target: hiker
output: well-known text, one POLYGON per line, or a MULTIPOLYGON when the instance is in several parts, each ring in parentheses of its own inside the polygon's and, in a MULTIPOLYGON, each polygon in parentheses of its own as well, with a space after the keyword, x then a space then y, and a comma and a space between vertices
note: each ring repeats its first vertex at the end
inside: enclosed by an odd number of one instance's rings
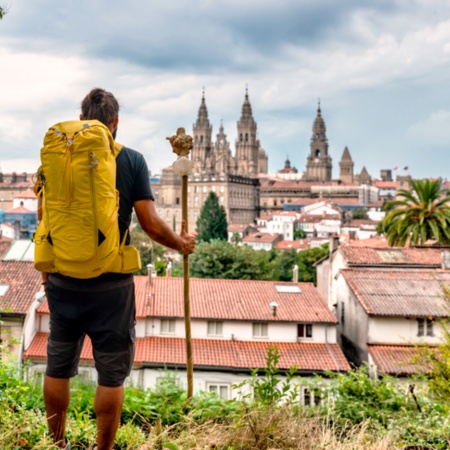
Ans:
MULTIPOLYGON (((78 278, 56 273, 43 273, 43 283, 47 296, 50 313, 50 332, 47 351, 48 357, 44 385, 44 396, 48 424, 51 435, 60 448, 71 448, 65 437, 65 426, 70 397, 69 380, 78 373, 78 365, 85 335, 89 336, 92 342, 95 365, 99 377, 94 406, 97 423, 97 450, 111 450, 119 424, 124 396, 124 380, 130 374, 134 357, 135 325, 135 300, 133 275, 129 273, 104 273, 99 276, 78 278)), ((179 236, 157 215, 150 186, 147 166, 142 154, 123 146, 116 157, 116 187, 120 194, 119 217, 120 240, 128 244, 130 239, 127 231, 130 226, 133 208, 143 230, 156 242, 187 255, 193 252, 196 244, 195 236, 187 233, 184 221, 179 236)), ((80 120, 97 120, 106 125, 115 140, 119 121, 119 105, 113 94, 96 87, 82 100, 80 120)))

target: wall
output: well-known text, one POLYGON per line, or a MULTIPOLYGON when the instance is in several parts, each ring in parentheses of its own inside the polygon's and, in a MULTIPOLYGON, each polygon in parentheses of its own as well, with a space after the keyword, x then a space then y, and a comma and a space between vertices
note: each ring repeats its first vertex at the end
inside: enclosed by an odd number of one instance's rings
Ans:
POLYGON ((348 286, 341 274, 336 282, 337 318, 339 322, 338 329, 338 338, 345 355, 351 361, 358 365, 363 361, 367 361, 368 318, 363 308, 348 286), (345 317, 344 324, 342 321, 342 305, 344 305, 345 317))
POLYGON ((442 335, 440 327, 437 323, 433 323, 433 328, 434 336, 423 336, 421 337, 417 336, 418 330, 418 324, 416 318, 406 318, 370 317, 368 329, 368 343, 375 344, 387 343, 394 344, 416 344, 422 342, 426 342, 430 344, 436 344, 442 341, 442 335))

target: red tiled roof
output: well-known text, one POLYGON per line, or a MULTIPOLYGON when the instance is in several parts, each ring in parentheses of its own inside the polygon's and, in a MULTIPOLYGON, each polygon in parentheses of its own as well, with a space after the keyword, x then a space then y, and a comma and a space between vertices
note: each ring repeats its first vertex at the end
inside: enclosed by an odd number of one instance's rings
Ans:
POLYGON ((349 240, 348 244, 351 246, 362 247, 384 248, 388 248, 389 246, 388 242, 385 238, 384 236, 377 236, 379 235, 369 238, 365 239, 361 239, 349 240))
POLYGON ((12 242, 12 240, 4 237, 1 237, 0 240, 0 258, 4 258, 3 257, 8 250, 12 242))
POLYGON ((368 350, 379 372, 398 376, 401 375, 412 375, 424 371, 425 367, 419 362, 418 357, 420 354, 420 347, 408 345, 369 345, 368 350))
POLYGON ((435 269, 403 270, 396 269, 380 270, 344 269, 340 272, 368 315, 399 317, 449 317, 449 310, 442 296, 442 284, 450 284, 450 273, 435 269))
POLYGON ((266 243, 273 243, 279 239, 281 235, 277 233, 263 233, 259 232, 257 233, 253 233, 246 236, 242 239, 242 242, 259 243, 259 242, 266 243))
POLYGON ((353 219, 352 221, 351 219, 349 226, 352 227, 359 227, 367 225, 371 225, 375 226, 378 225, 379 221, 372 220, 368 219, 353 219))
POLYGON ((21 199, 26 198, 33 199, 37 199, 37 197, 33 190, 31 189, 29 189, 14 195, 14 198, 19 198, 21 199))
POLYGON ((22 206, 18 206, 20 207, 13 208, 5 211, 7 213, 15 213, 36 214, 36 212, 34 211, 32 211, 22 206))
MULTIPOLYGON (((297 283, 266 281, 211 279, 190 278, 190 287, 191 319, 213 319, 251 321, 264 321, 313 322, 336 323, 336 318, 329 310, 324 299, 320 295, 312 283, 297 283), (301 293, 281 293, 276 290, 276 285, 291 286, 299 285, 301 293), (277 316, 273 316, 269 304, 274 301, 278 304, 277 316)), ((136 316, 141 319, 148 317, 161 317, 180 318, 184 317, 184 306, 183 279, 172 277, 157 277, 153 279, 154 284, 153 289, 154 297, 150 295, 152 291, 148 284, 146 276, 135 276, 136 316)), ((45 300, 38 309, 38 313, 49 314, 47 302, 45 300)))
POLYGON ((34 268, 33 262, 25 261, 0 261, 0 284, 10 285, 4 296, 0 296, 0 306, 11 309, 11 313, 22 314, 26 314, 32 302, 34 301, 36 293, 41 289, 41 281, 42 283, 41 273, 34 268))
POLYGON ((310 244, 308 239, 303 239, 301 240, 283 240, 277 243, 274 247, 274 248, 283 250, 292 249, 298 250, 302 249, 306 249, 310 248, 310 244))
MULTIPOLYGON (((437 248, 426 248, 396 247, 382 248, 347 246, 341 246, 340 251, 349 265, 366 265, 403 266, 411 265, 416 266, 436 267, 437 268, 441 267, 441 250, 437 248)), ((360 240, 361 244, 366 240, 360 240)))
POLYGON ((376 180, 374 183, 376 187, 386 189, 396 189, 396 182, 394 181, 388 181, 376 180))
MULTIPOLYGON (((236 369, 266 368, 267 347, 274 346, 278 347, 281 356, 277 367, 283 371, 295 366, 304 371, 338 370, 343 371, 351 369, 338 344, 300 343, 260 342, 202 339, 192 339, 194 368, 209 367, 236 369)), ((185 340, 181 338, 147 337, 136 339, 135 366, 147 365, 164 366, 186 366, 186 359, 185 340)), ((24 354, 24 359, 39 360, 45 360, 48 335, 44 333, 37 333, 33 341, 24 354)), ((91 344, 90 340, 86 337, 82 352, 81 359, 88 362, 93 362, 91 344)))
POLYGON ((230 224, 229 226, 228 224, 227 231, 230 232, 239 232, 241 233, 245 231, 249 228, 257 230, 256 229, 254 225, 244 224, 230 224))

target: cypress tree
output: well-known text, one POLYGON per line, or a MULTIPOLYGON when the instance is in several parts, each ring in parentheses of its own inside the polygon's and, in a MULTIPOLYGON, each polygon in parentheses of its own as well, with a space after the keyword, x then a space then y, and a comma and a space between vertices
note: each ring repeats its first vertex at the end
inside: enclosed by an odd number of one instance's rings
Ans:
POLYGON ((197 240, 200 242, 209 242, 214 239, 226 241, 228 240, 226 213, 224 207, 219 204, 219 200, 217 196, 214 192, 210 192, 200 212, 197 222, 197 240))

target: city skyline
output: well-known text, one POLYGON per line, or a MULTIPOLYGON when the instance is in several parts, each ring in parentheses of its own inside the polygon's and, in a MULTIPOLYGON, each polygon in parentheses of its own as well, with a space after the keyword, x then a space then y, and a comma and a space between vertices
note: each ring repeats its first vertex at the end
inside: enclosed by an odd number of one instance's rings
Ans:
POLYGON ((357 174, 365 166, 372 177, 379 177, 380 170, 399 168, 392 173, 401 173, 406 166, 413 177, 446 177, 450 160, 450 94, 447 89, 450 73, 450 1, 418 0, 412 2, 379 0, 368 4, 353 0, 343 2, 294 0, 248 2, 195 0, 188 6, 179 1, 163 4, 146 4, 131 0, 123 11, 118 1, 109 2, 106 14, 102 2, 70 1, 57 6, 48 0, 26 5, 12 0, 8 12, 0 23, 0 45, 2 91, 0 95, 0 167, 3 171, 32 172, 37 168, 40 148, 46 129, 56 122, 78 118, 81 99, 95 85, 116 93, 121 105, 118 140, 144 154, 152 173, 158 173, 175 160, 165 139, 182 125, 191 133, 204 91, 214 138, 222 122, 234 154, 236 130, 247 86, 262 148, 268 153, 270 174, 282 168, 287 157, 300 172, 304 172, 319 97, 329 143, 329 153, 333 160, 333 178, 339 177, 338 165, 345 147, 349 148, 357 174))

